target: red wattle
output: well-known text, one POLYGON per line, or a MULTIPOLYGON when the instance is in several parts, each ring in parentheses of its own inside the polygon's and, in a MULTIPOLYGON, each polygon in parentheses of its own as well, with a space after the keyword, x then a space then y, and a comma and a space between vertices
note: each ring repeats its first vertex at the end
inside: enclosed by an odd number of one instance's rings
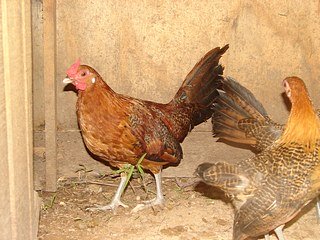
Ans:
POLYGON ((75 85, 76 89, 81 90, 85 90, 86 88, 86 83, 78 82, 76 82, 75 85))

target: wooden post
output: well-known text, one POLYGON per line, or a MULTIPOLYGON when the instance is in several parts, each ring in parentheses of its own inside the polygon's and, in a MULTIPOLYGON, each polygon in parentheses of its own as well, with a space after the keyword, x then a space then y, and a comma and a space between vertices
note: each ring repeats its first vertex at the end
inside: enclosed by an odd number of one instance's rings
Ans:
POLYGON ((46 157, 46 191, 56 191, 57 171, 57 146, 56 142, 57 138, 56 129, 57 131, 56 116, 56 43, 56 0, 47 0, 43 2, 44 32, 43 36, 44 54, 44 82, 45 104, 45 135, 46 157))
POLYGON ((36 239, 39 216, 39 209, 37 193, 33 189, 32 122, 32 62, 31 39, 31 10, 30 1, 26 0, 0 0, 0 15, 1 19, 0 30, 0 77, 2 86, 0 88, 0 130, 1 134, 0 141, 0 173, 1 177, 0 186, 0 239, 4 240, 19 239, 25 239, 27 240, 36 239))

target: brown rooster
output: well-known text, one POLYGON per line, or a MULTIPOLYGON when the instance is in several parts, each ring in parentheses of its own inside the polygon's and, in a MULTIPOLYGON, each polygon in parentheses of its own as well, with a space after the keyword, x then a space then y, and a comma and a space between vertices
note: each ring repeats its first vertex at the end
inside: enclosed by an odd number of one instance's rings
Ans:
POLYGON ((261 152, 253 157, 234 164, 222 162, 214 164, 206 163, 199 165, 196 173, 205 182, 220 188, 233 197, 236 209, 234 223, 233 240, 242 240, 256 238, 262 235, 267 236, 273 229, 280 240, 284 239, 282 229, 285 224, 297 215, 301 209, 320 193, 320 164, 319 155, 320 145, 319 141, 320 135, 320 121, 313 107, 305 85, 302 80, 296 77, 290 77, 283 81, 285 91, 292 105, 291 111, 287 123, 284 127, 275 123, 268 117, 263 107, 249 91, 230 78, 222 80, 222 90, 214 108, 213 123, 214 133, 221 138, 247 144, 252 144, 261 152))
MULTIPOLYGON (((151 171, 155 176, 157 191, 156 198, 139 205, 132 211, 137 211, 147 207, 164 204, 164 199, 161 188, 161 171, 163 166, 169 164, 178 164, 182 158, 182 150, 180 144, 194 127, 210 118, 212 114, 212 104, 217 94, 216 85, 223 72, 223 67, 219 64, 219 60, 223 53, 228 49, 228 45, 222 48, 218 47, 208 52, 195 66, 187 76, 182 85, 172 100, 166 104, 155 103, 134 98, 116 93, 105 83, 100 75, 91 67, 82 64, 78 61, 67 70, 67 77, 63 83, 73 83, 78 90, 77 113, 78 121, 84 141, 88 149, 95 155, 107 161, 114 167, 121 168, 127 164, 136 165, 141 157, 146 154, 141 163, 143 168, 151 171)), ((126 173, 122 173, 120 183, 112 202, 108 205, 88 209, 92 210, 115 210, 119 205, 127 207, 120 199, 128 178, 126 173)))

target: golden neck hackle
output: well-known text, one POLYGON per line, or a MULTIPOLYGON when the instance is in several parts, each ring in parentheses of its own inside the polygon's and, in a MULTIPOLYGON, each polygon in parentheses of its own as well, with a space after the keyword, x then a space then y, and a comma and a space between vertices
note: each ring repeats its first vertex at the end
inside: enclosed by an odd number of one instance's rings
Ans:
POLYGON ((317 141, 320 137, 320 121, 314 109, 311 101, 306 91, 295 95, 292 102, 292 106, 290 114, 284 132, 278 142, 282 145, 288 145, 291 143, 296 143, 300 144, 304 146, 308 152, 314 151, 317 141))

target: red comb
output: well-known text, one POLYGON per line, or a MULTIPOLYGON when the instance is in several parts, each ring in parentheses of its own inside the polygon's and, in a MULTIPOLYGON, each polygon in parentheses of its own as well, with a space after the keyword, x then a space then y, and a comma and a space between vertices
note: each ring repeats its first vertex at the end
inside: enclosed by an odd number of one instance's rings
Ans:
POLYGON ((71 67, 66 71, 68 72, 66 72, 69 77, 74 77, 72 76, 76 75, 77 72, 80 65, 80 59, 78 59, 75 63, 71 65, 71 67))

